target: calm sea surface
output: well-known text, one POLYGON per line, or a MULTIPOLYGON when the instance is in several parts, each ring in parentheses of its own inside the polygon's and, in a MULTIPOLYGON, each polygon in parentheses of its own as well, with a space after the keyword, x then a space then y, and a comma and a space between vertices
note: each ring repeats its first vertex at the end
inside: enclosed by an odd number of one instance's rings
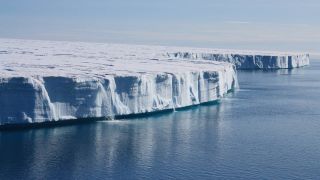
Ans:
POLYGON ((241 89, 230 94, 217 105, 196 106, 190 109, 148 117, 127 120, 105 121, 61 127, 0 132, 0 179, 141 179, 146 178, 151 179, 249 179, 318 179, 320 175, 320 62, 312 61, 310 67, 291 70, 265 71, 240 71, 238 75, 241 89))

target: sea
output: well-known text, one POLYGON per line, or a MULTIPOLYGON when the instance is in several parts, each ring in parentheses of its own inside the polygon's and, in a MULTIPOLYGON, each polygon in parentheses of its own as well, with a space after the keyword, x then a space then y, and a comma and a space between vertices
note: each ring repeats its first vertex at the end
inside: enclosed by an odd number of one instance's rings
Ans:
POLYGON ((25 180, 52 179, 174 179, 319 179, 320 175, 320 61, 312 60, 310 66, 291 70, 271 70, 238 71, 238 75, 240 88, 228 94, 218 102, 204 105, 195 106, 191 108, 136 118, 100 121, 55 127, 51 127, 4 131, 0 131, 0 180, 7 180, 21 179, 25 180))

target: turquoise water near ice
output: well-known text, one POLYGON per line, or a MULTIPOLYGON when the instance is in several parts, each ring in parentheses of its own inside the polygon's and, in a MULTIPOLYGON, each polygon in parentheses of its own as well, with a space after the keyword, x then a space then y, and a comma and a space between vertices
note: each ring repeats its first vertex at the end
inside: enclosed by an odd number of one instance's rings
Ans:
POLYGON ((239 71, 238 76, 241 89, 229 94, 217 104, 199 106, 171 113, 158 114, 153 116, 124 120, 104 121, 60 127, 0 132, 0 179, 318 179, 320 174, 320 62, 312 61, 309 67, 291 70, 263 71, 239 71))

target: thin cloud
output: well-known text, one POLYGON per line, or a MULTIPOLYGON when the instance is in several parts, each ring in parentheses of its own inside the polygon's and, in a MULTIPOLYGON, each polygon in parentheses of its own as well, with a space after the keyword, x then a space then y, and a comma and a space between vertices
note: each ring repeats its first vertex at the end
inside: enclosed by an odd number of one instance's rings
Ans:
POLYGON ((227 21, 224 23, 231 24, 251 24, 251 22, 247 21, 227 21))

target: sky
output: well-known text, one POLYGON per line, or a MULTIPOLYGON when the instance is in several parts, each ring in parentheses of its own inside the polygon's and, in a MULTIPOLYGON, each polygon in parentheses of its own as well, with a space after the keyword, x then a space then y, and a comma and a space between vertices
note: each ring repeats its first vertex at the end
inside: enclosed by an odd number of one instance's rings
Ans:
POLYGON ((139 44, 204 47, 213 48, 246 49, 285 51, 305 51, 320 57, 320 0, 315 0, 0 0, 0 38, 11 38, 57 40, 139 44))

